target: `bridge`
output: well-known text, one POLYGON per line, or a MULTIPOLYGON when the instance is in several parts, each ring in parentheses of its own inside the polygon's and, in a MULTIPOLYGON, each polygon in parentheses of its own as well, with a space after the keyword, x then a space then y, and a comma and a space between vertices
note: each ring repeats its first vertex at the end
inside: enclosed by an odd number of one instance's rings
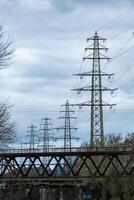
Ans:
POLYGON ((49 149, 49 152, 44 152, 41 150, 36 150, 32 151, 28 149, 4 150, 0 150, 0 176, 1 180, 10 181, 14 180, 19 181, 19 180, 46 181, 44 182, 53 181, 80 181, 91 178, 97 178, 106 177, 112 174, 116 176, 128 177, 134 175, 134 151, 132 148, 120 147, 111 148, 103 147, 83 147, 79 148, 72 148, 71 151, 66 151, 66 149, 59 148, 55 148, 49 149), (45 158, 47 158, 48 162, 44 163, 45 158), (113 171, 115 173, 110 173, 113 171))

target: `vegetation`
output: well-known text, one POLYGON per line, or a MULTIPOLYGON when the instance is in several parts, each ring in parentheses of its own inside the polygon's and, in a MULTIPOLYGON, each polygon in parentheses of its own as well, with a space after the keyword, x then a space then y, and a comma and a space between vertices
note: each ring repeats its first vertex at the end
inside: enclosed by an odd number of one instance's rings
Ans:
MULTIPOLYGON (((11 106, 9 106, 7 102, 4 103, 0 102, 0 145, 2 149, 6 144, 10 143, 8 142, 13 142, 13 140, 15 137, 15 125, 11 120, 10 110, 11 106)), ((13 56, 14 50, 10 47, 12 46, 12 42, 7 40, 6 42, 4 39, 4 35, 3 28, 4 27, 0 26, 0 69, 2 69, 6 67, 10 64, 11 64, 11 60, 13 56)))
POLYGON ((11 116, 9 110, 10 112, 10 107, 12 106, 10 106, 6 103, 0 103, 0 143, 1 147, 5 146, 5 145, 14 141, 15 135, 15 126, 14 122, 11 122, 11 116))
MULTIPOLYGON (((129 177, 119 177, 115 169, 114 168, 110 168, 109 173, 108 171, 109 175, 107 177, 99 179, 88 180, 88 181, 84 183, 84 187, 88 187, 89 191, 93 191, 91 193, 91 197, 88 199, 95 200, 134 200, 134 178, 133 176, 129 177)), ((110 147, 115 147, 119 146, 132 147, 134 146, 134 134, 132 133, 130 134, 128 134, 124 139, 119 135, 112 134, 106 138, 105 142, 105 146, 110 147)))

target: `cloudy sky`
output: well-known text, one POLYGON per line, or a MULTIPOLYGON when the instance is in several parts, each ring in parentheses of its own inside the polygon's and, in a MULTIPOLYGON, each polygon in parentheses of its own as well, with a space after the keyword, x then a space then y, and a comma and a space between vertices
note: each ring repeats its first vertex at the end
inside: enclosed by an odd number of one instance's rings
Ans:
MULTIPOLYGON (((132 0, 113 0, 109 1, 105 0, 39 0, 0 0, 0 20, 4 27, 5 37, 13 41, 13 47, 16 51, 12 65, 6 69, 1 70, 0 81, 0 92, 1 102, 8 98, 9 103, 14 105, 12 112, 12 118, 16 121, 18 137, 25 138, 27 128, 32 122, 36 125, 38 130, 42 118, 47 116, 52 118, 53 126, 56 127, 61 126, 63 122, 58 120, 59 115, 60 105, 65 103, 67 99, 72 103, 77 102, 82 102, 89 99, 90 94, 82 94, 78 95, 74 92, 69 90, 73 88, 89 84, 91 80, 85 79, 80 81, 79 78, 72 76, 72 74, 91 69, 91 64, 81 63, 84 52, 84 48, 87 46, 86 37, 93 36, 96 29, 99 35, 107 39, 104 45, 108 47, 109 51, 105 54, 113 59, 109 62, 103 65, 103 71, 115 73, 115 77, 109 81, 104 80, 104 85, 113 88, 119 88, 117 92, 113 95, 109 93, 104 95, 104 100, 113 103, 118 103, 111 111, 108 108, 105 112, 105 135, 112 132, 125 134, 134 130, 134 125, 133 121, 134 115, 134 100, 132 97, 134 93, 134 65, 134 38, 133 34, 134 28, 134 5, 132 0)), ((85 108, 79 111, 76 107, 76 113, 77 119, 73 126, 79 127, 77 134, 81 139, 81 141, 89 141, 90 114, 90 110, 85 108)))

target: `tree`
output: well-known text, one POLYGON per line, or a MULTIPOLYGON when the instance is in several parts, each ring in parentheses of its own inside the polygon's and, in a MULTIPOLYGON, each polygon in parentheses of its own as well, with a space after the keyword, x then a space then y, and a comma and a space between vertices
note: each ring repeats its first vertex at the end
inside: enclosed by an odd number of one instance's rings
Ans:
POLYGON ((105 142, 105 146, 110 147, 120 147, 118 146, 122 145, 123 141, 123 136, 122 138, 121 134, 117 134, 117 135, 113 133, 108 135, 107 135, 104 140, 105 142))
POLYGON ((14 49, 10 46, 12 46, 12 42, 8 40, 4 40, 4 33, 3 28, 4 27, 0 26, 0 67, 2 68, 7 67, 10 63, 11 65, 11 60, 13 56, 14 52, 14 49))
MULTIPOLYGON (((15 125, 12 121, 11 123, 11 116, 9 111, 10 111, 11 106, 9 106, 7 102, 4 103, 0 102, 0 143, 1 147, 6 146, 4 145, 10 142, 13 142, 13 140, 15 137, 15 125)), ((4 27, 0 26, 0 69, 2 69, 6 67, 10 64, 11 64, 11 60, 13 56, 14 51, 11 47, 12 42, 8 40, 5 41, 4 39, 4 35, 3 28, 4 27)))
MULTIPOLYGON (((89 190, 93 189, 94 191, 90 199, 93 200, 134 200, 134 179, 133 175, 129 177, 120 177, 118 174, 116 169, 111 165, 107 171, 107 176, 104 178, 97 179, 91 180, 90 178, 87 182, 87 179, 84 183, 84 185, 88 186, 89 190), (99 198, 98 196, 99 193, 99 198), (93 186, 94 184, 94 188, 93 186)), ((113 147, 117 148, 121 146, 122 147, 129 148, 133 147, 134 149, 134 133, 130 133, 132 134, 128 134, 124 139, 121 135, 111 134, 106 137, 105 138, 105 146, 110 148, 113 147)), ((126 154, 123 165, 125 166, 127 161, 127 156, 126 154)), ((84 166, 82 174, 83 173, 86 173, 86 169, 84 166)), ((133 159, 133 154, 129 156, 132 156, 132 161, 133 159)), ((100 162, 98 159, 98 166, 100 162)), ((114 161, 114 165, 115 163, 117 161, 114 161)))
POLYGON ((134 133, 130 133, 125 137, 124 144, 126 147, 130 147, 134 148, 134 133))
POLYGON ((10 106, 6 103, 1 103, 0 106, 0 146, 2 147, 9 143, 13 142, 15 137, 15 123, 13 122, 11 122, 11 116, 9 111, 10 111, 11 106, 10 106))

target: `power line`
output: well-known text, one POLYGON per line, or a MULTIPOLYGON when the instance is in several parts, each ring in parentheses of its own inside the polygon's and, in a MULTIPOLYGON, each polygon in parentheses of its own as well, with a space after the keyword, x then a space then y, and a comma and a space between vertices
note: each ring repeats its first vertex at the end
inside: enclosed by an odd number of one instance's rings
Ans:
POLYGON ((13 112, 18 113, 44 113, 53 112, 51 113, 55 112, 58 112, 58 110, 18 110, 13 112))
MULTIPOLYGON (((77 94, 75 93, 70 93, 70 97, 72 100, 72 98, 76 101, 77 98, 77 94)), ((76 79, 75 79, 74 88, 78 86, 79 88, 80 84, 80 80, 78 84, 78 80, 76 79)), ((83 59, 82 59, 79 67, 79 71, 80 73, 83 65, 83 61, 84 63, 83 59)), ((83 58, 85 55, 85 50, 82 57, 83 58)))
POLYGON ((128 38, 126 42, 125 41, 125 45, 124 43, 119 50, 118 49, 117 56, 120 52, 124 51, 123 50, 131 40, 132 39, 133 39, 134 34, 132 32, 132 36, 131 34, 130 38, 128 38))
POLYGON ((128 85, 133 81, 134 81, 134 78, 129 81, 119 86, 118 88, 121 88, 128 85))
POLYGON ((123 69, 117 71, 116 74, 119 74, 123 72, 127 73, 125 72, 131 70, 134 66, 134 63, 131 63, 131 64, 126 67, 127 66, 123 67, 123 69), (130 66, 130 69, 129 68, 130 66))
POLYGON ((112 58, 112 61, 125 54, 131 50, 134 46, 133 44, 132 46, 127 49, 124 51, 120 53, 120 50, 119 53, 112 58))
MULTIPOLYGON (((124 42, 126 43, 122 45, 122 46, 116 53, 112 58, 112 59, 109 60, 108 63, 109 64, 119 57, 130 51, 134 46, 134 45, 133 45, 127 49, 123 51, 122 51, 125 47, 130 41, 133 37, 134 35, 133 34, 129 37, 131 38, 128 38, 126 42, 124 42)), ((106 64, 102 66, 104 68, 106 64)))
MULTIPOLYGON (((134 67, 134 63, 132 64, 127 67, 126 67, 123 69, 117 72, 116 73, 116 74, 120 74, 119 78, 117 75, 116 78, 114 80, 114 85, 116 83, 117 85, 117 82, 121 80, 123 77, 124 79, 124 75, 125 77, 129 71, 134 67), (129 67, 131 68, 128 68, 129 67)), ((126 84, 127 83, 123 84, 117 88, 120 88, 124 85, 126 84)), ((132 80, 131 79, 131 81, 132 81, 132 80)), ((129 80, 129 82, 130 82, 130 81, 129 80)))
POLYGON ((134 11, 132 9, 133 5, 131 8, 129 8, 122 12, 117 16, 113 19, 111 20, 107 23, 103 25, 99 28, 98 27, 97 31, 104 30, 108 29, 108 28, 114 24, 115 24, 123 17, 127 15, 132 11, 134 11))
POLYGON ((130 96, 125 99, 118 102, 117 103, 117 104, 121 104, 125 102, 130 99, 134 98, 134 94, 130 96))
POLYGON ((124 33, 134 28, 134 26, 132 26, 128 25, 127 28, 125 26, 125 30, 123 30, 110 37, 109 39, 114 39, 124 33))

